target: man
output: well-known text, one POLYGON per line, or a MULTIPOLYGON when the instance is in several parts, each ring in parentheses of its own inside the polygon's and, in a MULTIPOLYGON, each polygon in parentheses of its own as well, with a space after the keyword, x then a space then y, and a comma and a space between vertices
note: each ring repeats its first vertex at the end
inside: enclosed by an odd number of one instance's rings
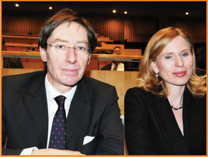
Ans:
MULTIPOLYGON (((118 71, 125 71, 125 65, 123 61, 112 61, 112 63, 110 64, 108 64, 101 69, 101 70, 105 70, 118 71)), ((120 55, 121 53, 121 47, 119 46, 118 46, 114 47, 114 48, 111 53, 111 54, 116 55, 120 55)))
POLYGON ((93 29, 89 23, 84 19, 79 17, 69 9, 63 9, 47 21, 41 30, 39 38, 39 46, 41 58, 47 65, 47 72, 38 72, 16 76, 10 76, 3 78, 3 93, 3 107, 2 111, 3 117, 2 129, 3 154, 15 154, 50 155, 99 154, 123 154, 123 128, 120 117, 120 112, 117 102, 118 98, 114 87, 83 75, 85 70, 90 61, 91 53, 96 46, 97 38, 93 29))

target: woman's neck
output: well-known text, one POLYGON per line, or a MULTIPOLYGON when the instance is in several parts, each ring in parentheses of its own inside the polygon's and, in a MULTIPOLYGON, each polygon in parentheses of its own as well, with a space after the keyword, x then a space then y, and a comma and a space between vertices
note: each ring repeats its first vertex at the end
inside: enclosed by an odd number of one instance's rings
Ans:
POLYGON ((178 107, 182 106, 183 104, 183 96, 185 88, 185 84, 184 86, 179 86, 169 85, 169 92, 168 99, 170 103, 172 106, 177 108, 178 107))

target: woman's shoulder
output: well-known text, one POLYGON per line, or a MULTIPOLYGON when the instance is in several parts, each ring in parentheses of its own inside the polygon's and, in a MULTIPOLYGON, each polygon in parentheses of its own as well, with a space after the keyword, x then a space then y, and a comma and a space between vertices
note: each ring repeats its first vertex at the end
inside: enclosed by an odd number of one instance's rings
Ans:
POLYGON ((125 98, 128 99, 137 99, 137 101, 142 100, 148 99, 148 100, 153 98, 155 96, 150 92, 146 91, 142 88, 138 87, 132 87, 134 88, 129 88, 126 93, 125 98))
POLYGON ((205 94, 204 96, 200 97, 195 97, 196 102, 198 103, 196 104, 200 104, 203 105, 206 109, 206 101, 207 95, 205 94))
POLYGON ((195 101, 200 103, 201 102, 206 102, 207 93, 206 95, 206 93, 202 96, 197 96, 192 94, 188 88, 185 88, 184 95, 185 98, 191 101, 191 100, 195 102, 195 101))
POLYGON ((135 93, 140 94, 150 94, 150 92, 145 91, 143 88, 139 87, 131 87, 133 88, 129 88, 126 93, 131 93, 131 94, 135 93))
POLYGON ((148 113, 148 109, 150 104, 153 104, 155 99, 153 94, 150 92, 145 91, 143 88, 138 87, 134 87, 129 89, 128 89, 125 96, 125 112, 129 110, 132 110, 133 109, 142 111, 144 113, 148 113))

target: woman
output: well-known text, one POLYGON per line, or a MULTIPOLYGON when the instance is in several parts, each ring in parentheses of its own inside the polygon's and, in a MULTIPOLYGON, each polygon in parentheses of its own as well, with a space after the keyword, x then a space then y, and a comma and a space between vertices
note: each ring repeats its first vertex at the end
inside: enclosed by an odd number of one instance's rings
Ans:
POLYGON ((147 45, 144 55, 144 57, 140 65, 140 71, 138 81, 138 87, 132 88, 127 91, 125 98, 125 129, 127 147, 129 154, 144 154, 148 155, 155 154, 178 155, 187 154, 206 154, 206 89, 205 85, 206 81, 205 77, 200 77, 195 74, 195 58, 193 49, 190 41, 186 35, 179 29, 170 27, 158 31, 150 40, 147 45))

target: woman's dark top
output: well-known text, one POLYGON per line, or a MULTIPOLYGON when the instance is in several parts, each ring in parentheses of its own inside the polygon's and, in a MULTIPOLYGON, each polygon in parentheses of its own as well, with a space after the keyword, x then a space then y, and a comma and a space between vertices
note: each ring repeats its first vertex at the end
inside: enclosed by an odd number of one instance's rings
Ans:
POLYGON ((141 154, 148 155, 158 154, 171 155, 186 155, 193 154, 197 155, 206 154, 206 95, 201 98, 194 98, 191 94, 187 88, 186 88, 184 92, 183 105, 183 117, 184 137, 179 128, 167 98, 163 98, 155 95, 140 88, 132 88, 127 91, 125 98, 125 132, 127 148, 130 155, 137 155, 141 154))

